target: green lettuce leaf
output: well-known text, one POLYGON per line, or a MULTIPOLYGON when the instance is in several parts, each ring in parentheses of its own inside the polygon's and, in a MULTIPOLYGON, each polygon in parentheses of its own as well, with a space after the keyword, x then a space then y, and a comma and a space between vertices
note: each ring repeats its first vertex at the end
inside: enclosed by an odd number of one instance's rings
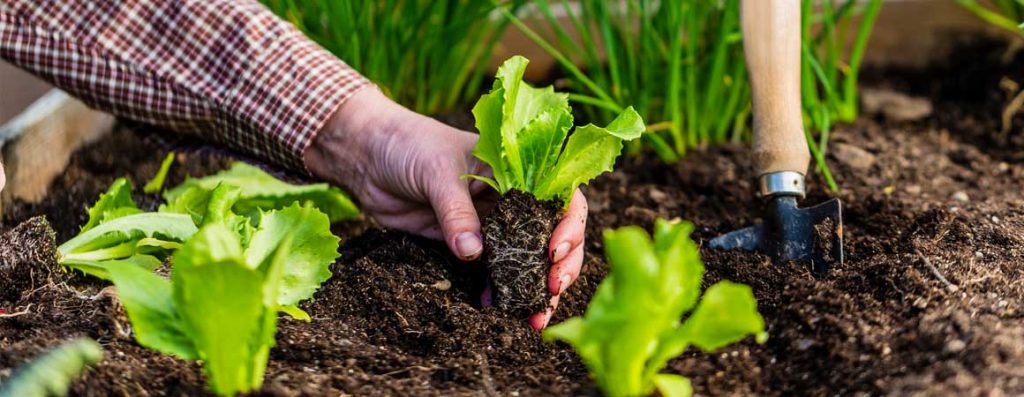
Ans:
POLYGON ((238 237, 223 225, 213 224, 202 229, 199 234, 175 254, 172 278, 173 299, 181 317, 180 325, 189 336, 203 364, 212 390, 220 395, 230 395, 255 389, 261 384, 265 358, 261 351, 273 344, 273 330, 268 341, 266 327, 276 328, 276 307, 267 307, 264 302, 264 283, 276 283, 276 280, 267 280, 259 269, 253 269, 246 264, 238 237))
POLYGON ((540 200, 558 199, 567 204, 574 190, 602 173, 610 170, 623 147, 622 142, 638 138, 645 128, 642 119, 632 108, 628 108, 605 128, 589 125, 579 128, 569 135, 573 120, 567 94, 554 92, 552 87, 535 88, 522 81, 528 61, 519 55, 505 61, 496 74, 496 80, 490 92, 482 96, 472 110, 480 138, 473 152, 476 157, 491 166, 494 177, 469 176, 485 181, 503 194, 513 189, 530 193, 540 200))
POLYGON ((510 189, 513 177, 506 163, 502 159, 502 147, 500 131, 504 90, 500 86, 500 82, 496 81, 494 87, 491 92, 482 96, 472 110, 475 120, 475 127, 480 133, 478 141, 473 150, 473 155, 485 163, 490 165, 492 169, 493 179, 480 176, 467 175, 486 181, 498 191, 504 193, 510 189))
POLYGON ((198 359, 198 354, 192 341, 183 326, 181 315, 173 299, 171 282, 147 269, 134 266, 114 266, 108 268, 110 278, 116 287, 119 299, 124 306, 132 326, 136 341, 142 346, 184 359, 198 359))
POLYGON ((125 259, 99 260, 69 259, 64 259, 63 265, 101 279, 113 281, 110 271, 110 267, 119 267, 128 266, 140 268, 149 271, 153 271, 162 265, 162 262, 154 256, 141 254, 137 254, 125 259))
POLYGON ((127 258, 139 253, 151 254, 168 252, 155 241, 181 243, 189 239, 197 230, 191 218, 185 215, 166 213, 140 213, 108 220, 80 234, 58 247, 59 262, 64 263, 68 261, 98 261, 127 258))
MULTIPOLYGON (((549 196, 541 191, 541 186, 550 176, 550 170, 557 164, 562 145, 572 125, 572 116, 568 111, 558 108, 540 114, 521 130, 520 136, 521 148, 521 156, 524 164, 525 188, 544 196, 549 196)), ((579 134, 579 130, 572 136, 574 137, 579 134)))
POLYGON ((158 212, 165 213, 175 213, 189 215, 193 220, 196 225, 202 225, 208 209, 212 190, 203 188, 198 186, 193 186, 183 190, 172 199, 165 204, 160 205, 158 212))
POLYGON ((301 207, 296 203, 281 210, 272 211, 263 215, 258 228, 253 235, 249 248, 245 252, 245 259, 251 268, 263 263, 273 254, 275 249, 287 238, 291 239, 290 249, 284 255, 284 261, 288 264, 284 271, 277 302, 280 306, 291 306, 310 298, 322 283, 331 277, 330 265, 340 256, 338 250, 340 239, 331 233, 329 219, 323 214, 308 205, 301 207))
POLYGON ((688 223, 660 220, 656 222, 653 241, 643 229, 631 226, 604 232, 605 253, 611 269, 609 274, 599 286, 583 317, 572 318, 545 331, 544 335, 547 340, 561 340, 573 346, 604 393, 610 397, 649 395, 657 388, 664 396, 687 396, 693 393, 686 378, 659 373, 671 358, 679 355, 692 344, 708 352, 755 334, 760 342, 766 337, 763 320, 757 310, 757 304, 749 287, 725 281, 718 283, 707 290, 698 304, 703 267, 696 244, 688 237, 693 227, 688 223), (681 322, 682 316, 693 310, 685 324, 681 322))
POLYGON ((270 210, 283 208, 296 202, 312 202, 314 206, 327 214, 332 223, 357 217, 358 210, 353 202, 339 189, 324 183, 305 185, 293 185, 279 180, 254 166, 239 162, 235 162, 230 169, 208 177, 187 179, 183 184, 163 193, 168 203, 173 203, 192 188, 199 188, 210 191, 222 184, 240 188, 239 198, 233 208, 236 214, 253 217, 261 210, 270 210))
POLYGON ((757 311, 756 302, 750 287, 725 280, 709 287, 703 296, 700 303, 683 325, 679 333, 693 345, 707 352, 711 352, 740 340, 749 335, 755 335, 760 342, 766 340, 767 334, 763 332, 764 320, 757 311))
POLYGON ((654 377, 654 384, 662 397, 688 397, 692 396, 693 392, 690 380, 680 375, 668 374, 659 374, 654 377))
POLYGON ((539 197, 553 197, 568 201, 577 187, 586 183, 603 173, 612 171, 616 159, 623 149, 623 142, 639 138, 645 127, 639 114, 631 107, 625 110, 605 128, 598 127, 591 124, 577 128, 570 137, 554 168, 541 173, 545 178, 538 183, 535 194, 539 197))
POLYGON ((117 178, 106 191, 88 211, 88 220, 86 224, 82 226, 81 232, 85 232, 104 222, 112 220, 121 217, 142 212, 138 208, 132 197, 132 187, 126 178, 117 178))

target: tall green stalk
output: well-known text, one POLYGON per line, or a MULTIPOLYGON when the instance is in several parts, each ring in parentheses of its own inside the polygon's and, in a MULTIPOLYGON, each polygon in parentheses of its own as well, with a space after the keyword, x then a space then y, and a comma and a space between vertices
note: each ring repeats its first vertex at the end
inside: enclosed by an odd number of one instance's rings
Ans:
POLYGON ((803 0, 802 28, 803 44, 801 65, 802 69, 802 96, 808 136, 808 144, 817 167, 832 190, 838 189, 824 158, 828 148, 829 133, 835 122, 853 122, 859 113, 858 81, 860 68, 875 21, 884 0, 870 0, 862 4, 855 0, 803 0), (847 41, 845 35, 852 32, 854 36, 847 53, 843 50, 847 41), (860 18, 851 29, 855 15, 860 18))
POLYGON ((974 0, 956 0, 956 2, 988 23, 1024 37, 1024 0, 989 0, 987 6, 981 2, 974 0))
MULTIPOLYGON (((633 0, 610 2, 603 0, 581 0, 571 4, 566 0, 533 0, 537 11, 532 17, 542 20, 555 36, 552 43, 536 33, 511 12, 505 12, 515 26, 555 58, 569 76, 572 97, 594 121, 607 122, 625 105, 633 105, 650 124, 644 140, 663 161, 675 161, 691 149, 724 142, 750 139, 750 91, 745 69, 739 20, 739 0, 679 0, 675 1, 633 0), (555 6, 560 6, 567 15, 563 18, 556 17, 555 6)), ((804 17, 801 29, 804 45, 801 65, 803 104, 810 148, 818 167, 832 190, 837 188, 824 160, 830 127, 837 121, 848 122, 857 117, 857 78, 866 46, 882 0, 871 0, 860 6, 857 0, 802 0, 804 17), (861 20, 851 29, 855 39, 845 52, 846 25, 858 14, 861 20)))
POLYGON ((582 106, 584 115, 596 122, 608 122, 617 114, 615 110, 631 105, 653 122, 643 139, 665 161, 675 161, 688 150, 713 142, 728 139, 733 119, 744 113, 749 101, 749 90, 745 85, 745 70, 734 66, 743 62, 738 20, 738 5, 737 1, 716 2, 693 0, 671 2, 642 0, 611 2, 600 0, 584 0, 572 3, 567 0, 534 0, 536 14, 555 35, 550 43, 510 13, 506 12, 513 24, 555 58, 571 78, 569 84, 574 94, 571 98, 582 106), (558 7, 566 13, 561 19, 554 13, 558 7))
MULTIPOLYGON (((503 18, 491 18, 496 5, 492 0, 385 0, 363 1, 333 0, 262 0, 271 10, 292 23, 318 43, 348 63, 377 84, 389 97, 421 113, 432 114, 452 110, 469 103, 477 96, 493 51, 508 22, 503 18)), ((516 10, 526 0, 508 0, 503 6, 516 10)))

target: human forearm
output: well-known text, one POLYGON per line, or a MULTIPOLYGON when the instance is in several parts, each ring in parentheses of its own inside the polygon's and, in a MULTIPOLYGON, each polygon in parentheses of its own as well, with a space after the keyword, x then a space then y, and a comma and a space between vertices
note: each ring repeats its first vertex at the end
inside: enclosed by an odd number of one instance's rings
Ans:
POLYGON ((320 127, 347 97, 367 84, 367 80, 254 1, 192 1, 186 0, 116 1, 67 0, 59 2, 12 0, 0 2, 0 56, 72 93, 94 107, 134 121, 196 135, 271 162, 301 170, 302 153, 320 127))

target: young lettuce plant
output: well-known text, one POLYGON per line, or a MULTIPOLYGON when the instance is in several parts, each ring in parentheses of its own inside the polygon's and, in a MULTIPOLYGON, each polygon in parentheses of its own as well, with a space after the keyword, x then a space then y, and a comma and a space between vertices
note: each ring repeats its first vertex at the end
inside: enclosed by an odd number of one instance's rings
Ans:
POLYGON ((570 134, 573 122, 567 94, 554 92, 552 87, 534 88, 522 81, 528 60, 518 55, 505 61, 498 71, 491 91, 481 97, 473 109, 480 138, 473 152, 476 157, 491 166, 494 177, 470 176, 487 183, 502 195, 494 211, 483 220, 483 230, 486 248, 484 258, 490 270, 495 302, 498 308, 519 315, 525 315, 543 310, 549 299, 546 278, 549 260, 546 249, 553 229, 576 189, 601 174, 611 170, 624 142, 639 138, 644 130, 643 120, 631 107, 624 110, 606 128, 590 124, 577 128, 570 134))
POLYGON ((190 216, 176 213, 145 213, 140 210, 132 198, 132 186, 126 179, 120 178, 113 183, 88 212, 89 218, 78 235, 58 247, 58 263, 96 277, 108 279, 107 267, 127 265, 139 266, 152 270, 161 265, 160 258, 178 248, 198 230, 190 216))
MULTIPOLYGON (((332 276, 328 266, 338 258, 339 239, 330 232, 331 221, 351 218, 359 213, 342 192, 325 184, 298 186, 279 181, 256 168, 237 163, 229 170, 206 178, 192 179, 164 194, 169 201, 156 212, 142 212, 132 199, 131 186, 125 179, 117 180, 89 211, 89 219, 79 235, 59 247, 60 264, 114 282, 140 345, 186 359, 202 360, 211 390, 222 395, 233 395, 260 387, 270 348, 274 343, 278 312, 309 322, 309 316, 296 305, 312 296, 322 283, 332 276), (172 258, 171 280, 152 272, 168 255, 172 258)), ((164 179, 169 162, 165 162, 157 178, 164 179)), ((149 191, 160 191, 163 182, 152 183, 149 191)))
POLYGON ((171 280, 138 266, 113 266, 108 269, 109 278, 113 281, 133 327, 136 339, 142 346, 185 359, 202 360, 209 385, 216 394, 229 395, 250 391, 261 386, 269 350, 274 344, 278 312, 309 321, 309 316, 295 305, 311 296, 331 274, 324 264, 331 264, 337 257, 338 238, 329 233, 329 222, 327 216, 308 205, 294 205, 264 214, 260 226, 253 233, 248 247, 243 246, 240 234, 224 222, 213 222, 205 225, 174 254, 171 280))
POLYGON ((285 255, 291 247, 291 240, 287 238, 278 241, 271 254, 259 263, 251 264, 247 261, 238 236, 224 225, 215 223, 203 228, 174 255, 171 281, 144 269, 128 266, 110 268, 110 273, 133 327, 137 341, 143 346, 188 360, 202 360, 209 387, 218 395, 232 395, 253 390, 261 385, 270 349, 273 345, 279 308, 278 299, 284 277, 285 255))
POLYGON ((711 285, 700 298, 700 287, 704 269, 696 244, 688 237, 693 227, 688 223, 659 220, 655 224, 653 241, 642 228, 631 226, 604 232, 606 257, 611 267, 609 274, 599 286, 583 317, 572 318, 545 331, 544 335, 547 340, 560 340, 572 345, 605 395, 609 397, 624 397, 649 395, 657 389, 664 397, 684 397, 692 394, 689 380, 679 375, 659 373, 669 360, 684 352, 691 344, 708 353, 754 334, 759 343, 768 338, 753 293, 748 286, 725 281, 711 285), (685 313, 690 313, 684 322, 680 320, 685 313))
POLYGON ((188 179, 182 184, 164 193, 165 200, 172 204, 186 195, 211 191, 221 184, 234 186, 240 188, 240 194, 232 209, 238 214, 251 217, 261 210, 279 209, 290 205, 295 202, 312 202, 315 207, 327 214, 332 223, 356 218, 358 210, 354 203, 339 189, 324 183, 297 185, 287 183, 276 178, 256 167, 242 162, 236 162, 229 169, 207 177, 188 179))
MULTIPOLYGON (((326 213, 330 222, 352 219, 358 216, 358 209, 342 191, 326 184, 294 185, 281 181, 253 166, 240 162, 232 165, 230 169, 208 177, 190 179, 181 185, 167 191, 164 195, 168 202, 155 213, 141 211, 132 198, 132 185, 124 178, 117 179, 89 211, 89 219, 77 236, 58 247, 58 260, 61 264, 99 278, 108 279, 107 268, 111 266, 133 265, 153 269, 160 266, 162 259, 178 248, 202 226, 215 222, 221 222, 239 234, 243 244, 248 246, 250 236, 260 224, 263 211, 285 208, 295 203, 309 202, 316 208, 326 213)), ((165 159, 160 171, 150 184, 150 191, 159 191, 171 162, 165 159)))

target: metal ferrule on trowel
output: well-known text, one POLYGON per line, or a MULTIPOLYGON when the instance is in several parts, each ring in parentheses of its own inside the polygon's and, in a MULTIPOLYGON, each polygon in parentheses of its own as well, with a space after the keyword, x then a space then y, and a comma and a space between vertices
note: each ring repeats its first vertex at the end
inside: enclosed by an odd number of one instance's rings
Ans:
POLYGON ((841 201, 833 199, 812 208, 798 208, 797 202, 805 196, 805 176, 810 158, 803 127, 800 92, 800 2, 796 0, 742 0, 741 12, 745 54, 752 91, 753 113, 753 164, 758 176, 759 193, 766 205, 762 223, 720 236, 710 241, 711 248, 761 251, 776 261, 792 261, 811 262, 815 272, 825 273, 831 263, 843 263, 841 201))

